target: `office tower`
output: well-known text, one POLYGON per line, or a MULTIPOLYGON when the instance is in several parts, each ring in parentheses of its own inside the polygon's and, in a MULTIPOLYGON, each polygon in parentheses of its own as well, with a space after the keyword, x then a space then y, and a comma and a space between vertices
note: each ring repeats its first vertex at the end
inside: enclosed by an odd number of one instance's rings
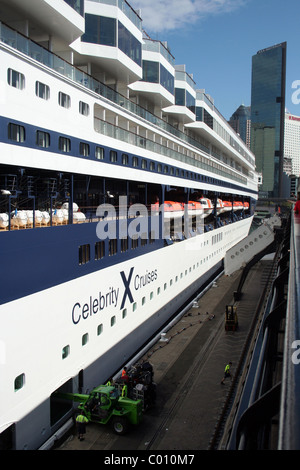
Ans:
POLYGON ((262 173, 262 184, 260 188, 260 197, 282 197, 282 188, 284 141, 285 101, 286 65, 286 42, 259 51, 252 58, 252 78, 251 101, 251 149, 256 156, 256 165, 257 171, 262 173))
POLYGON ((250 149, 250 144, 251 122, 251 108, 242 104, 238 109, 234 112, 229 121, 230 126, 239 134, 241 138, 246 144, 250 149))
POLYGON ((299 177, 300 173, 300 117, 291 114, 286 111, 285 118, 285 128, 284 151, 284 169, 288 175, 293 175, 299 177))

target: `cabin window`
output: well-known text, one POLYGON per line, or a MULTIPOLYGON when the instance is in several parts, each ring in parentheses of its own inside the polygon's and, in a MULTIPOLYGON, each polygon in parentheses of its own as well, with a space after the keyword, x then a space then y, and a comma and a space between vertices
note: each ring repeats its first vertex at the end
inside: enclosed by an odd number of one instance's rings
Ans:
POLYGON ((49 86, 38 81, 36 81, 35 90, 36 96, 38 96, 40 98, 47 100, 50 98, 50 90, 49 86))
POLYGON ((79 264, 82 265, 88 263, 90 260, 90 245, 88 244, 84 245, 79 246, 79 264))
POLYGON ((80 154, 81 156, 85 156, 85 157, 89 156, 90 152, 90 148, 89 144, 81 142, 80 143, 79 148, 80 154))
POLYGON ((50 134, 46 132, 42 131, 36 131, 36 145, 40 147, 47 148, 50 146, 50 134))
POLYGON ((100 241, 95 243, 95 260, 97 260, 102 259, 105 255, 105 243, 104 241, 100 241))
POLYGON ((17 391, 21 389, 25 384, 25 374, 23 373, 21 374, 15 378, 14 385, 14 391, 17 391))
POLYGON ((85 333, 82 337, 82 346, 84 346, 88 343, 89 339, 89 337, 88 333, 85 333))
POLYGON ((71 104, 71 100, 70 96, 62 92, 59 92, 58 97, 58 99, 59 105, 65 108, 70 108, 71 104))
POLYGON ((111 318, 111 322, 109 323, 111 323, 111 327, 115 325, 116 321, 116 316, 112 316, 111 318))
POLYGON ((95 155, 96 159, 101 160, 105 159, 104 158, 104 148, 97 146, 96 145, 95 151, 95 155))
POLYGON ((64 359, 68 357, 70 353, 70 346, 68 345, 66 346, 62 349, 62 359, 64 359))
POLYGON ((59 137, 59 150, 63 152, 68 153, 71 151, 71 142, 69 138, 63 137, 59 137))
POLYGON ((121 252, 124 252, 128 250, 128 238, 122 238, 121 241, 121 252))
POLYGON ((89 105, 87 103, 80 101, 79 102, 79 113, 85 116, 88 116, 89 114, 89 105))
POLYGON ((97 334, 98 336, 102 334, 103 330, 103 324, 99 324, 97 328, 97 334))
POLYGON ((22 89, 21 90, 25 88, 25 78, 24 74, 21 73, 9 68, 7 72, 7 81, 9 85, 18 89, 22 89))
POLYGON ((117 239, 113 239, 109 240, 109 256, 115 255, 117 252, 117 239))
POLYGON ((115 163, 113 162, 117 162, 117 152, 112 150, 110 152, 110 162, 115 163))
POLYGON ((24 126, 18 125, 13 123, 9 123, 8 126, 8 138, 16 142, 24 142, 25 140, 25 130, 24 126))
POLYGON ((122 154, 122 164, 124 165, 128 165, 128 163, 129 159, 127 154, 122 154))

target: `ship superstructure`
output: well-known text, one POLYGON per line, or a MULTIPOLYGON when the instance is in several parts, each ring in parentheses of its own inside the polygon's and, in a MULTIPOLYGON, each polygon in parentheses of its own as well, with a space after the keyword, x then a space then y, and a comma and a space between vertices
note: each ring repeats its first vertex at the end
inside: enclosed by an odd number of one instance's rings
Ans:
POLYGON ((44 443, 72 413, 72 408, 61 408, 51 396, 57 390, 77 392, 92 388, 109 378, 221 268, 226 251, 247 235, 252 221, 257 195, 257 179, 254 156, 218 111, 211 97, 197 87, 191 74, 178 65, 166 44, 150 38, 142 29, 142 19, 125 0, 0 0, 0 121, 0 237, 1 241, 0 346, 1 407, 0 412, 0 447, 6 449, 35 449, 44 443))

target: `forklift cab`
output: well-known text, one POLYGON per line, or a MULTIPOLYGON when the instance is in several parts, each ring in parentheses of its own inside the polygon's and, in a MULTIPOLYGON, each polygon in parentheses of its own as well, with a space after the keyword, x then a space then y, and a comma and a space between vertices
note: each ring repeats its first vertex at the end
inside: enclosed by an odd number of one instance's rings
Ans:
POLYGON ((225 330, 227 331, 232 330, 230 331, 235 331, 238 327, 237 307, 232 305, 228 305, 226 306, 225 319, 225 330))

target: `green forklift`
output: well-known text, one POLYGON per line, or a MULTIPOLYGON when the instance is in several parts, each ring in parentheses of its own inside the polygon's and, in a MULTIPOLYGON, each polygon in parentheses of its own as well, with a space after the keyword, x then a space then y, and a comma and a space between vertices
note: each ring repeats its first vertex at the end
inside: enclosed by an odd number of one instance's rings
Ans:
POLYGON ((143 406, 141 400, 134 400, 127 397, 127 386, 123 384, 122 388, 112 385, 100 385, 92 390, 90 394, 84 394, 57 392, 53 394, 56 400, 70 400, 80 403, 77 409, 77 411, 85 416, 91 422, 102 424, 106 424, 110 422, 115 433, 119 435, 125 434, 131 425, 137 425, 142 421, 143 413, 143 406))

